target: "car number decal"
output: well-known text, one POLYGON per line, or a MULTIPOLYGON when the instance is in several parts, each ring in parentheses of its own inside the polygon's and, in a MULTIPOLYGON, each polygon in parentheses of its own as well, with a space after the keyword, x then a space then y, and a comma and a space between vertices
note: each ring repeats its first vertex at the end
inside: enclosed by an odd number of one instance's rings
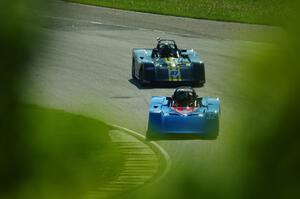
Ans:
POLYGON ((172 70, 170 73, 170 74, 172 77, 173 78, 178 78, 179 76, 179 71, 177 70, 172 70))

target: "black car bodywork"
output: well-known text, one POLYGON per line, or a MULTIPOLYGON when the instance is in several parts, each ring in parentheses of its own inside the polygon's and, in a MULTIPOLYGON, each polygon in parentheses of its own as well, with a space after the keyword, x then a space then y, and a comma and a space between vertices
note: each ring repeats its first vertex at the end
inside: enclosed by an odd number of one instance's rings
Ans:
POLYGON ((161 82, 175 82, 181 84, 190 83, 194 85, 202 86, 205 82, 205 69, 204 64, 201 60, 197 52, 192 49, 178 49, 178 48, 174 40, 158 39, 157 45, 154 49, 146 48, 134 48, 132 52, 132 78, 139 80, 140 84, 144 86, 144 85, 148 83, 161 82))

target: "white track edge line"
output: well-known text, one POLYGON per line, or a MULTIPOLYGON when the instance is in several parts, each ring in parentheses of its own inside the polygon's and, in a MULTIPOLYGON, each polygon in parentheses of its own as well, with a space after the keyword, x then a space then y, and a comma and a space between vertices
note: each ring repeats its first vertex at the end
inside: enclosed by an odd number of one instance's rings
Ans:
POLYGON ((163 158, 165 162, 165 168, 161 175, 156 179, 155 178, 154 182, 157 182, 164 178, 170 170, 171 168, 171 160, 168 154, 159 144, 154 141, 145 141, 145 136, 142 135, 134 131, 118 125, 112 124, 114 125, 109 125, 117 129, 122 130, 136 137, 141 141, 145 143, 146 145, 150 145, 150 147, 160 154, 163 158))

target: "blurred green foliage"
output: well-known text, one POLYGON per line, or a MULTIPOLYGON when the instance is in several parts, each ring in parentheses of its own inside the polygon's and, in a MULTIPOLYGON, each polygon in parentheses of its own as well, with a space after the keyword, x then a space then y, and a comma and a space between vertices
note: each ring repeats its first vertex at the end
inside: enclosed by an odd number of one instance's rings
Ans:
MULTIPOLYGON (((23 169, 22 164, 18 164, 23 161, 23 157, 18 153, 26 147, 21 139, 20 126, 21 119, 19 113, 20 104, 19 103, 19 80, 26 69, 25 64, 29 59, 30 49, 33 43, 33 39, 31 31, 26 25, 30 19, 29 8, 24 1, 19 0, 14 2, 6 1, 1 1, 0 4, 1 11, 0 12, 0 70, 0 110, 1 114, 0 127, 0 154, 1 161, 0 171, 1 193, 13 191, 21 178, 23 178, 23 169)), ((33 1, 28 1, 29 6, 33 1)))
POLYGON ((122 160, 119 152, 112 144, 108 135, 109 127, 101 122, 80 116, 30 105, 24 105, 20 100, 23 77, 30 68, 29 63, 35 51, 39 51, 38 42, 42 40, 42 33, 36 26, 40 21, 38 13, 41 6, 48 6, 43 1, 31 0, 16 0, 14 1, 0 1, 0 118, 0 198, 7 199, 62 198, 82 198, 90 191, 96 189, 117 173, 122 160))
MULTIPOLYGON (((300 28, 299 24, 300 14, 300 1, 285 1, 291 11, 283 21, 273 21, 282 24, 281 28, 285 33, 276 41, 274 50, 267 52, 261 51, 259 57, 248 57, 248 61, 241 66, 243 70, 242 82, 236 82, 235 97, 241 94, 245 101, 244 105, 235 111, 231 118, 226 118, 222 121, 234 120, 233 125, 225 131, 221 127, 221 133, 225 138, 229 131, 234 131, 235 137, 230 140, 225 140, 225 148, 223 144, 220 149, 211 154, 219 159, 211 159, 209 163, 210 167, 193 168, 193 162, 184 162, 181 170, 172 173, 158 185, 142 191, 127 198, 170 198, 174 199, 195 198, 215 199, 220 198, 241 199, 264 198, 283 199, 300 197, 300 174, 299 170, 300 162, 300 149, 298 141, 300 137, 300 127, 299 118, 300 106, 298 102, 300 97, 300 61, 299 57, 300 41, 300 28)), ((275 35, 267 35, 271 38, 275 35)), ((208 161, 200 157, 204 161, 208 161)))
POLYGON ((21 109, 23 118, 22 127, 22 132, 25 133, 22 140, 28 144, 28 151, 19 151, 20 156, 26 157, 22 164, 26 177, 21 184, 20 189, 21 198, 84 198, 89 191, 97 190, 102 185, 115 177, 119 172, 122 158, 117 148, 113 147, 107 132, 110 130, 110 127, 96 120, 72 114, 57 110, 53 110, 30 105, 26 105, 21 109))
MULTIPOLYGON (((257 58, 252 58, 261 64, 254 67, 249 67, 249 74, 245 75, 246 82, 254 82, 247 85, 242 85, 241 89, 246 89, 252 102, 251 107, 245 107, 243 114, 244 118, 244 122, 240 124, 240 128, 247 136, 244 142, 240 143, 243 150, 245 150, 245 159, 250 163, 245 170, 246 175, 243 183, 245 191, 243 197, 246 198, 252 198, 258 195, 262 198, 300 198, 300 173, 298 169, 300 165, 300 148, 297 142, 300 138, 299 134, 300 130, 299 116, 300 106, 298 102, 300 97, 300 80, 298 76, 300 73, 300 62, 299 58, 300 40, 300 28, 299 24, 300 14, 300 1, 290 1, 291 10, 282 27, 287 34, 285 38, 280 38, 278 45, 280 50, 276 53, 269 55, 265 55, 262 51, 262 56, 257 58), (251 124, 251 128, 247 128, 247 124, 251 124)), ((236 142, 244 139, 241 137, 236 142)))
MULTIPOLYGON (((35 20, 33 10, 37 5, 35 0, 0 1, 0 45, 0 114, 0 198, 84 198, 84 194, 112 177, 117 171, 120 158, 109 144, 107 135, 98 132, 106 131, 108 127, 101 123, 79 116, 29 105, 23 106, 19 99, 21 79, 25 72, 36 42, 37 32, 29 24, 35 20)), ((299 58, 300 40, 299 13, 300 3, 296 1, 286 1, 291 9, 291 13, 281 23, 288 36, 278 41, 279 51, 269 54, 262 52, 260 57, 251 58, 244 73, 244 82, 238 82, 236 92, 246 91, 249 104, 245 104, 234 118, 236 125, 231 127, 231 131, 236 131, 236 138, 229 143, 224 159, 209 163, 220 167, 211 167, 212 171, 206 170, 184 170, 175 178, 165 179, 159 184, 135 195, 129 195, 130 198, 239 198, 299 198, 300 178, 299 134, 300 128, 299 119, 300 106, 298 102, 300 91, 300 63, 299 58), (217 168, 223 171, 213 170, 217 168)))

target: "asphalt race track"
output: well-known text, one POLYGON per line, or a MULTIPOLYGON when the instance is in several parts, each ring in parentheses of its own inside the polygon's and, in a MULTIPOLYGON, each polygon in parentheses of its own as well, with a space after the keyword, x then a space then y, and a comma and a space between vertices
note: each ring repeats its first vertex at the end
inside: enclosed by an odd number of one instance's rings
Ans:
POLYGON ((272 38, 262 36, 267 32, 275 31, 277 29, 265 26, 218 22, 132 12, 81 5, 59 1, 53 1, 52 4, 54 12, 41 16, 48 21, 40 28, 46 34, 46 40, 41 43, 43 50, 37 53, 27 80, 28 84, 24 97, 27 101, 84 115, 103 120, 108 123, 120 125, 145 135, 147 126, 149 101, 152 95, 165 95, 170 96, 173 92, 174 88, 141 88, 136 82, 131 80, 131 50, 135 47, 154 47, 157 37, 175 39, 179 48, 193 48, 199 52, 206 65, 206 78, 207 82, 203 88, 195 88, 200 96, 206 95, 220 98, 222 111, 221 120, 220 135, 218 139, 214 141, 195 140, 173 141, 158 141, 170 156, 173 166, 169 175, 173 175, 182 169, 187 170, 197 167, 203 169, 210 167, 211 161, 216 161, 226 155, 227 143, 238 133, 226 130, 234 123, 232 117, 241 104, 248 103, 242 91, 238 93, 233 89, 241 82, 247 56, 255 56, 260 54, 258 49, 266 51, 273 49, 272 38))

